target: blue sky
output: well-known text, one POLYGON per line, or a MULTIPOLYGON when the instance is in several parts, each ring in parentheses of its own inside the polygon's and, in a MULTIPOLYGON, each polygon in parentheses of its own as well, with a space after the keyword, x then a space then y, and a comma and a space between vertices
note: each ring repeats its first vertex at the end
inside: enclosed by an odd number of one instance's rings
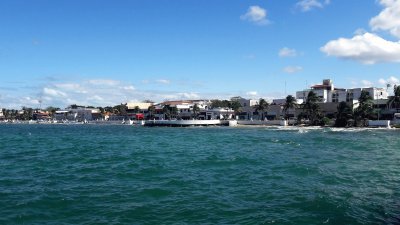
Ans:
POLYGON ((400 41, 400 0, 274 0, 254 1, 210 0, 150 0, 144 1, 76 0, 39 0, 35 1, 3 0, 0 4, 0 107, 18 108, 22 106, 37 107, 55 106, 65 107, 71 104, 78 104, 100 106, 115 105, 123 102, 149 99, 155 101, 179 99, 219 98, 226 99, 238 95, 249 98, 281 98, 319 82, 325 78, 332 78, 336 86, 345 88, 373 86, 382 87, 389 83, 399 83, 400 41))

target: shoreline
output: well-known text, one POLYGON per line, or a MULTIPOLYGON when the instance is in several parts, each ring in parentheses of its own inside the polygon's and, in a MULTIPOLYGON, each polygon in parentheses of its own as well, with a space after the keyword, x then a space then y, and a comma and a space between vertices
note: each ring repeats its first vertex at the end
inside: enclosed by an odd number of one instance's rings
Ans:
POLYGON ((283 126, 279 125, 259 124, 238 124, 235 126, 207 125, 209 126, 150 126, 142 125, 137 122, 132 124, 128 123, 124 123, 121 121, 102 121, 74 122, 59 123, 57 122, 47 122, 39 121, 41 122, 24 121, 20 121, 8 122, 0 121, 0 126, 3 125, 88 125, 111 126, 118 126, 149 127, 175 127, 173 128, 181 127, 185 128, 202 127, 219 127, 242 128, 270 128, 278 130, 322 130, 326 129, 343 130, 400 130, 399 127, 394 126, 388 127, 345 127, 323 126, 308 126, 303 124, 301 125, 291 125, 283 126))

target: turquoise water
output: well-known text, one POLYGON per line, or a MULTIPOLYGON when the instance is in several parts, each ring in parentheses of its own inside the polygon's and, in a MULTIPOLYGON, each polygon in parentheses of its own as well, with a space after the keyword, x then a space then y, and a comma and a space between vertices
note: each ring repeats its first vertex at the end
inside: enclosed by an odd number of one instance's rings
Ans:
POLYGON ((367 130, 305 129, 301 128, 285 129, 258 127, 243 128, 215 127, 169 128, 98 125, 0 125, 0 224, 400 224, 400 130, 367 130))

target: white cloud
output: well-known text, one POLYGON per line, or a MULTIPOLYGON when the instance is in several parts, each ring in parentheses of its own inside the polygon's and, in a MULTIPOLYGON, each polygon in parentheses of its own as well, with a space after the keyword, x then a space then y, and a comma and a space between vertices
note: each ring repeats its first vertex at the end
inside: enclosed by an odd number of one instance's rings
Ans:
MULTIPOLYGON (((386 40, 375 33, 366 32, 364 29, 358 29, 353 38, 338 38, 340 39, 330 41, 319 49, 329 56, 335 56, 339 58, 355 60, 365 64, 372 64, 384 62, 400 63, 400 41, 392 41, 386 40)), ((387 31, 395 37, 400 38, 400 0, 379 0, 379 2, 384 8, 380 13, 380 14, 372 18, 369 23, 372 31, 387 31)))
POLYGON ((88 80, 88 84, 89 83, 93 85, 100 85, 111 86, 115 86, 120 84, 120 81, 104 79, 94 79, 92 80, 88 80))
POLYGON ((381 78, 377 81, 382 85, 386 85, 387 84, 385 79, 381 78))
POLYGON ((320 1, 322 0, 302 0, 296 3, 296 7, 300 8, 303 12, 306 12, 311 10, 315 8, 322 8, 326 5, 330 4, 330 0, 320 1))
POLYGON ((246 92, 247 97, 248 96, 253 96, 251 97, 257 96, 258 92, 257 94, 257 91, 248 91, 250 92, 246 92))
POLYGON ((240 19, 247 21, 252 22, 258 25, 265 25, 269 23, 269 22, 267 19, 267 11, 259 6, 250 6, 248 10, 244 15, 240 16, 240 19))
POLYGON ((371 19, 369 24, 373 31, 377 31, 381 30, 384 31, 388 31, 394 36, 398 38, 400 38, 400 1, 398 0, 380 0, 379 3, 385 7, 379 14, 371 19))
POLYGON ((374 87, 373 82, 366 80, 361 80, 361 83, 363 87, 373 87, 373 85, 374 87))
POLYGON ((44 89, 43 87, 43 92, 46 96, 47 95, 55 97, 66 97, 67 95, 67 94, 61 91, 50 88, 45 87, 44 89))
POLYGON ((320 50, 329 56, 335 56, 339 58, 355 60, 365 64, 374 64, 380 62, 400 62, 400 42, 396 42, 388 41, 380 37, 375 34, 370 33, 366 33, 362 35, 357 35, 350 39, 344 38, 340 38, 336 40, 329 41, 325 46, 321 47, 320 50))
POLYGON ((300 66, 288 66, 284 68, 283 71, 287 73, 296 73, 302 70, 303 68, 300 66))
POLYGON ((368 32, 366 30, 362 28, 358 28, 354 33, 354 35, 362 35, 368 32))
POLYGON ((388 79, 380 78, 378 82, 382 85, 388 85, 386 84, 395 85, 397 84, 398 85, 400 84, 400 80, 397 78, 393 76, 390 76, 388 79))
POLYGON ((161 84, 170 84, 170 81, 165 79, 160 79, 155 81, 158 83, 161 84))
POLYGON ((54 84, 55 87, 68 90, 74 90, 79 89, 82 87, 78 84, 74 83, 61 83, 59 84, 54 84))
POLYGON ((200 97, 197 93, 192 93, 192 92, 190 93, 178 93, 178 96, 182 97, 184 99, 196 99, 200 97))
POLYGON ((132 85, 128 85, 130 86, 126 86, 122 87, 122 89, 127 90, 135 90, 135 87, 132 85))
POLYGON ((281 49, 280 50, 278 54, 281 57, 293 57, 297 56, 297 51, 294 49, 292 49, 285 47, 281 49))
POLYGON ((90 97, 89 96, 88 100, 103 101, 105 99, 103 98, 102 97, 98 95, 95 95, 90 97))

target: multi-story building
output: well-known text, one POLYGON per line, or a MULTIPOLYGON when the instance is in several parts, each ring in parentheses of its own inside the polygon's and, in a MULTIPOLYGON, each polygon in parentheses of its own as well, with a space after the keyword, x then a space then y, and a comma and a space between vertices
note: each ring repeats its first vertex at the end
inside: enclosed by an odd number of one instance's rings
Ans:
POLYGON ((350 88, 352 89, 335 88, 331 79, 324 79, 322 84, 314 85, 309 89, 301 91, 296 92, 296 98, 303 102, 306 102, 309 92, 313 91, 316 95, 320 97, 320 103, 337 103, 341 102, 356 103, 360 97, 363 90, 368 92, 371 97, 375 100, 382 99, 388 99, 388 94, 385 88, 378 88, 374 87, 364 88, 350 88))
POLYGON ((233 97, 232 96, 231 101, 236 101, 240 103, 241 107, 240 111, 242 111, 236 115, 237 117, 237 119, 253 119, 253 117, 258 117, 258 114, 255 112, 254 107, 254 106, 258 104, 258 100, 252 99, 246 99, 239 96, 235 97, 233 97))
POLYGON ((307 99, 308 94, 312 91, 313 92, 318 96, 320 97, 320 101, 321 103, 332 102, 332 94, 335 89, 333 84, 332 80, 328 79, 324 79, 322 84, 315 85, 311 86, 311 89, 309 89, 301 91, 297 91, 296 94, 296 99, 299 99, 301 103, 302 102, 305 102, 307 99))

